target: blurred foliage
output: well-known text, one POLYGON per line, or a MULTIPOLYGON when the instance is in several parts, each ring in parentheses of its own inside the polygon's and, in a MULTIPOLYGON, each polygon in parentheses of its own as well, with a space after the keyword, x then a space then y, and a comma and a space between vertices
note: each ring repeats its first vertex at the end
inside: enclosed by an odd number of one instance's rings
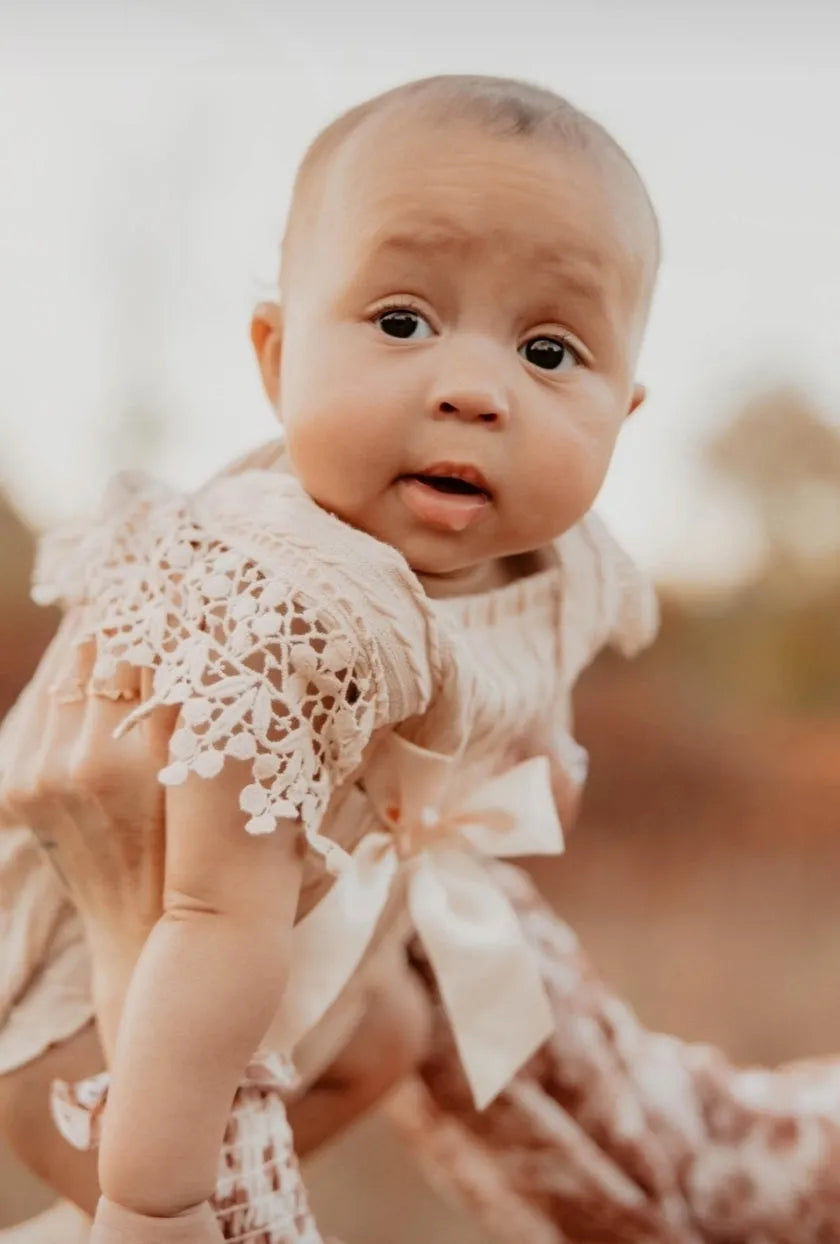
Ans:
POLYGON ((755 395, 707 445, 708 466, 735 485, 752 508, 766 548, 762 587, 779 595, 801 597, 821 582, 837 583, 840 578, 840 433, 797 387, 786 384, 755 395))
POLYGON ((692 694, 710 701, 783 712, 824 714, 840 712, 840 585, 804 602, 787 602, 756 588, 700 604, 675 596, 662 599, 663 623, 659 641, 648 659, 691 687, 692 694))
POLYGON ((764 555, 759 574, 753 581, 725 594, 676 593, 663 599, 663 631, 651 659, 691 686, 693 694, 721 702, 794 713, 824 713, 840 711, 840 433, 795 386, 780 386, 755 395, 707 445, 708 466, 736 487, 749 504, 763 539, 764 555))

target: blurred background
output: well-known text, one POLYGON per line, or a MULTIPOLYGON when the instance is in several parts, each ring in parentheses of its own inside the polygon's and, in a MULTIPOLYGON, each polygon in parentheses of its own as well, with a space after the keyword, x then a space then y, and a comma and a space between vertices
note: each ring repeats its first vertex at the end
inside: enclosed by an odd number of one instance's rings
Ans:
MULTIPOLYGON (((636 162, 661 216, 664 266, 639 374, 650 396, 626 429, 598 507, 624 543, 660 584, 664 623, 658 644, 630 666, 606 656, 584 677, 577 700, 578 732, 593 761, 584 811, 562 862, 543 869, 541 879, 603 973, 654 1027, 721 1044, 734 1059, 766 1062, 840 1050, 840 369, 840 180, 835 129, 840 109, 840 10, 832 0, 800 0, 794 16, 780 3, 692 3, 537 0, 457 6, 434 0, 406 9, 371 0, 329 3, 29 0, 0 2, 0 334, 0 712, 15 699, 56 620, 27 602, 35 532, 93 505, 111 470, 149 468, 186 487, 275 431, 249 356, 247 321, 254 301, 272 293, 278 242, 295 166, 310 139, 340 110, 399 81, 439 71, 520 75, 562 92, 608 127, 636 162)), ((401 1241, 481 1241, 467 1223, 438 1203, 374 1121, 317 1159, 310 1177, 325 1226, 340 1227, 348 1244, 390 1242, 398 1211, 401 1241)), ((49 1196, 0 1153, 0 1228, 46 1205, 49 1196)))

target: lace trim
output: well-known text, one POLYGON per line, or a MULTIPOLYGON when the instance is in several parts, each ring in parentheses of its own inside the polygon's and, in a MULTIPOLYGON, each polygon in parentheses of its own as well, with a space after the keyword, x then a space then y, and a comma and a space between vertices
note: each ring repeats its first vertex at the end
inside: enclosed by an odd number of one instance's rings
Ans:
POLYGON ((198 524, 185 498, 139 476, 122 476, 106 495, 100 520, 91 527, 46 537, 40 549, 33 595, 40 603, 76 604, 83 611, 80 640, 96 638, 98 655, 93 678, 112 678, 119 661, 154 670, 152 694, 119 728, 124 732, 161 705, 181 705, 181 724, 171 738, 169 762, 158 774, 163 785, 181 785, 190 773, 205 777, 218 775, 227 756, 251 763, 252 781, 241 791, 240 808, 249 815, 245 827, 252 834, 272 833, 280 819, 300 819, 308 842, 335 873, 346 852, 317 831, 335 786, 356 769, 382 710, 383 678, 375 647, 362 619, 352 613, 311 552, 284 540, 282 573, 269 575, 253 560, 198 524))

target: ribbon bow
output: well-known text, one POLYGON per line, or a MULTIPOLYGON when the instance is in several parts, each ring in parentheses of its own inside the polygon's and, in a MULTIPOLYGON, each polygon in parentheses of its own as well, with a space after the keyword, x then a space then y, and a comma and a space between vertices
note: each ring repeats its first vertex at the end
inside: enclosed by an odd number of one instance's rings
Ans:
POLYGON ((412 921, 434 971, 476 1106, 480 1109, 490 1103, 553 1030, 553 1020, 535 961, 511 904, 492 879, 481 858, 561 853, 563 841, 550 785, 547 758, 533 758, 488 781, 461 800, 451 794, 457 759, 420 748, 394 733, 386 735, 365 777, 366 794, 384 829, 365 834, 330 891, 294 929, 291 971, 280 1014, 270 1033, 270 1043, 288 1051, 312 1028, 340 993, 361 960, 388 903, 405 896, 412 921))

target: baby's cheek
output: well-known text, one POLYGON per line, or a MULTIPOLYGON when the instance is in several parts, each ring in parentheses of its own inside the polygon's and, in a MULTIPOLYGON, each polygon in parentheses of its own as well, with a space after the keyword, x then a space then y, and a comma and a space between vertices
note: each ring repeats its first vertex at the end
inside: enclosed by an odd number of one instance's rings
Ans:
POLYGON ((561 470, 543 477, 538 488, 532 491, 532 518, 535 528, 532 544, 535 548, 555 538, 575 524, 586 510, 589 490, 581 486, 582 482, 574 473, 561 470))
POLYGON ((582 451, 581 446, 572 439, 559 444, 544 443, 539 454, 532 456, 526 476, 528 507, 536 529, 535 534, 539 542, 552 539, 575 524, 592 505, 603 478, 604 468, 600 457, 582 451))
POLYGON ((284 422, 288 452, 297 475, 310 495, 318 496, 336 472, 335 463, 344 450, 344 428, 343 421, 336 409, 329 406, 325 408, 310 407, 297 411, 294 417, 284 422))
POLYGON ((299 412, 286 426, 288 451, 296 473, 306 490, 320 503, 351 519, 367 499, 379 476, 386 468, 385 459, 393 455, 393 447, 364 404, 357 406, 347 400, 345 392, 336 394, 334 399, 299 412))
POLYGON ((574 522, 582 517, 593 505, 604 482, 614 452, 621 423, 612 417, 611 413, 593 412, 591 419, 578 429, 577 434, 568 446, 568 469, 567 473, 569 502, 575 509, 574 522))

